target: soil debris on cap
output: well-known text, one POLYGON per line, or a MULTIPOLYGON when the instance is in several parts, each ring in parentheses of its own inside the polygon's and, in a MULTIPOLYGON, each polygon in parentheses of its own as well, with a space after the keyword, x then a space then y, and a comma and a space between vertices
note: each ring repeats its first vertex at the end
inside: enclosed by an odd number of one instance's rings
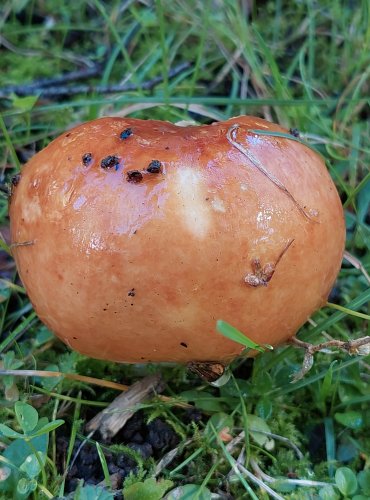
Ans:
POLYGON ((138 183, 142 181, 143 177, 142 173, 138 170, 131 170, 127 172, 127 181, 133 183, 138 183))
POLYGON ((152 161, 151 161, 147 168, 147 172, 152 173, 160 173, 161 171, 161 162, 158 160, 154 160, 152 161))
POLYGON ((133 135, 133 132, 131 128, 126 128, 128 129, 123 130, 120 135, 120 139, 126 140, 124 139, 126 139, 132 135, 133 135))
POLYGON ((110 155, 106 157, 101 161, 101 168, 106 169, 112 168, 117 166, 118 165, 120 160, 117 156, 111 155, 110 155))
POLYGON ((83 155, 82 160, 83 165, 87 166, 91 163, 92 159, 92 153, 87 153, 83 155))

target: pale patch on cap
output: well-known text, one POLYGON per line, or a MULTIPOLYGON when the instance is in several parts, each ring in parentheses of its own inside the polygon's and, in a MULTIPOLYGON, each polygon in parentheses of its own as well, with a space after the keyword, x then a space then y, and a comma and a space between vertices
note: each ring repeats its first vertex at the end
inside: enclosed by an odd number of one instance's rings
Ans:
POLYGON ((184 222, 188 229, 195 237, 202 238, 206 237, 210 227, 211 219, 208 206, 204 202, 205 198, 204 189, 204 180, 201 174, 190 167, 184 167, 177 169, 176 190, 181 199, 180 206, 180 212, 184 222))

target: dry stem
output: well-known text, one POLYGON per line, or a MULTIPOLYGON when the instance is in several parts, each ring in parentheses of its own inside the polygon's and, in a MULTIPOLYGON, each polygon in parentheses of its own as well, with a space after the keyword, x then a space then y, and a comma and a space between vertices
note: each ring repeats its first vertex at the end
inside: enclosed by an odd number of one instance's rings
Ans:
POLYGON ((311 487, 326 486, 332 483, 327 483, 323 482, 304 479, 277 478, 270 476, 261 470, 257 462, 251 457, 250 462, 251 466, 256 474, 258 476, 265 481, 269 483, 273 483, 282 479, 285 483, 311 487))
MULTIPOLYGON (((0 89, 0 99, 5 98, 14 92, 20 96, 38 95, 44 98, 55 98, 63 96, 68 96, 93 92, 99 94, 119 93, 140 90, 151 90, 157 85, 163 82, 163 76, 161 75, 145 81, 140 84, 130 84, 130 83, 110 85, 90 85, 82 84, 70 86, 71 85, 53 85, 53 86, 42 84, 37 87, 37 82, 23 86, 13 86, 0 89)), ((190 63, 184 62, 169 70, 168 77, 173 78, 191 67, 190 63)), ((63 81, 63 75, 56 81, 61 82, 63 81)))
POLYGON ((329 348, 338 348, 346 352, 351 355, 367 356, 370 352, 370 336, 363 337, 358 339, 346 341, 332 340, 314 345, 303 341, 294 336, 290 341, 290 343, 297 347, 305 349, 305 354, 302 368, 293 378, 292 382, 295 382, 303 378, 308 372, 312 368, 314 359, 313 356, 316 352, 329 348))

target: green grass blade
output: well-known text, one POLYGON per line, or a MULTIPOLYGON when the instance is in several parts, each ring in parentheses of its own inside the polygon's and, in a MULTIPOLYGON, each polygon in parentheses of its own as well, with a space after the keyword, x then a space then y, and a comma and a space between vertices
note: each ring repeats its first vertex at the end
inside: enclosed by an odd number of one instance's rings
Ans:
MULTIPOLYGON (((7 146, 9 150, 14 166, 18 172, 22 168, 18 159, 17 155, 12 142, 10 136, 3 118, 2 114, 0 112, 0 129, 2 130, 5 140, 7 146)), ((29 111, 25 111, 26 114, 29 111)))
POLYGON ((227 338, 244 346, 247 348, 254 349, 260 352, 264 352, 264 349, 260 345, 256 343, 251 340, 241 332, 234 327, 228 323, 222 320, 217 320, 216 327, 217 331, 227 338))
POLYGON ((108 465, 105 456, 99 443, 99 442, 96 441, 96 447, 101 465, 103 470, 105 485, 107 488, 111 489, 112 485, 108 468, 108 465))
POLYGON ((0 343, 0 353, 4 352, 5 349, 12 344, 12 342, 18 338, 20 334, 26 330, 35 319, 37 314, 33 311, 30 315, 23 320, 20 325, 18 325, 16 329, 12 332, 0 343))
POLYGON ((328 466, 329 477, 333 478, 335 471, 334 465, 335 461, 335 453, 336 449, 335 438, 334 426, 332 418, 328 417, 324 419, 325 433, 326 451, 328 466))

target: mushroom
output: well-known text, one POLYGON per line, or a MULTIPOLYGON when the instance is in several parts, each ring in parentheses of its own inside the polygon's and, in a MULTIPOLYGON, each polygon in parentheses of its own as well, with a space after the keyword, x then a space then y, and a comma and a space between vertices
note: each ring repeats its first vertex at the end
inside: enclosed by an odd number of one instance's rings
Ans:
POLYGON ((181 127, 162 121, 113 118, 102 118, 80 125, 57 138, 28 162, 13 186, 10 207, 12 249, 22 282, 39 317, 68 346, 92 357, 121 362, 227 362, 241 353, 243 347, 216 333, 216 320, 221 319, 232 324, 257 343, 277 345, 292 337, 311 314, 325 303, 341 264, 345 234, 342 206, 337 192, 321 157, 287 130, 260 118, 240 116, 210 125, 181 127))

